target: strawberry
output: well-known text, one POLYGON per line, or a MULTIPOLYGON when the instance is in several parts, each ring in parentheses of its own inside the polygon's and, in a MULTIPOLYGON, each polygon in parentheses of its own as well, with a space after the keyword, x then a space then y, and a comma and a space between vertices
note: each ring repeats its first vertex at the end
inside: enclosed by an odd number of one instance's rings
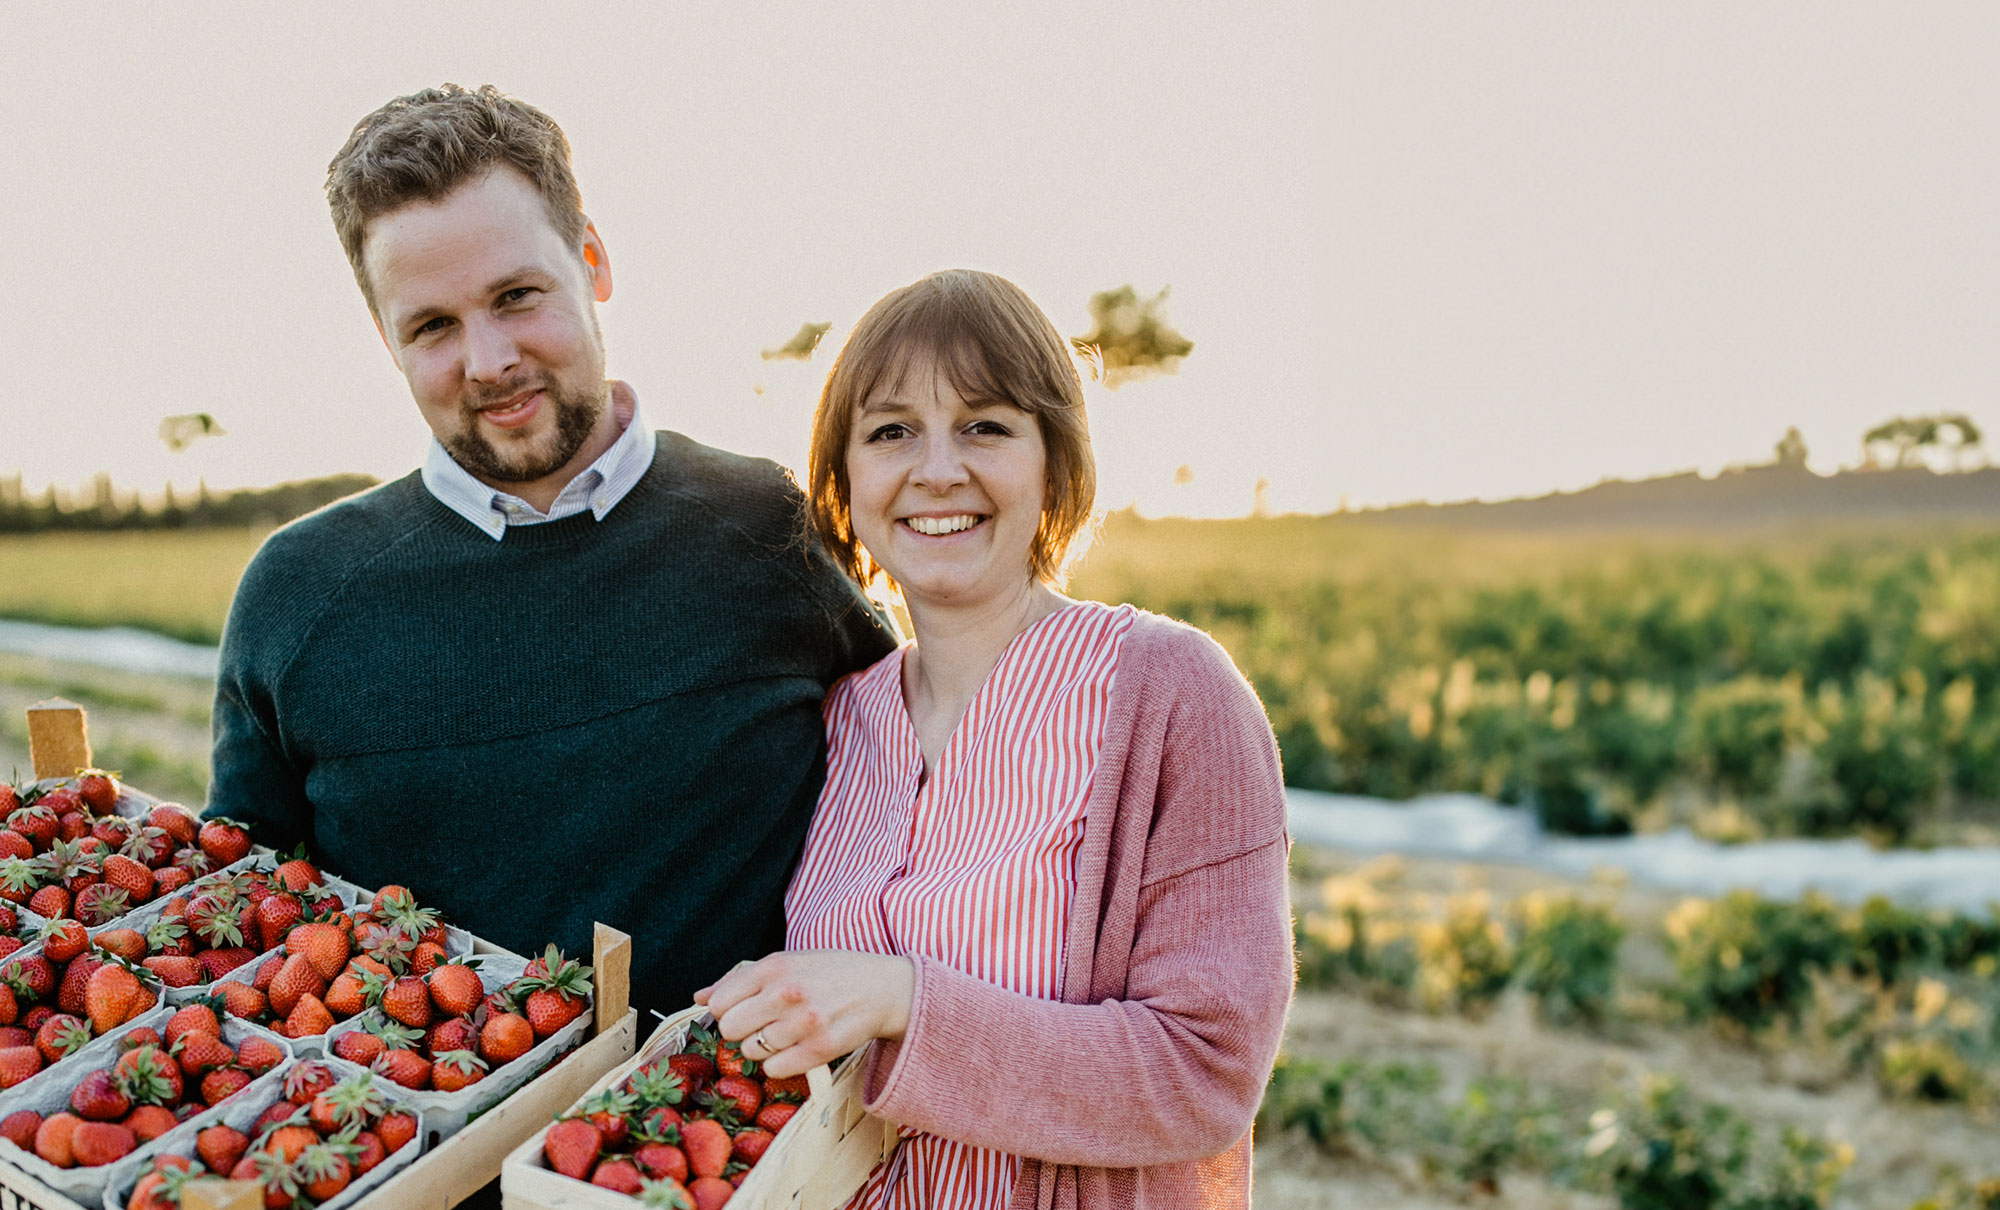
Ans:
POLYGON ((338 1023, 324 1003, 314 994, 309 993, 302 996, 285 1022, 293 1038, 305 1038, 321 1035, 338 1023))
POLYGON ((58 819, 57 841, 80 841, 91 837, 92 825, 88 815, 80 810, 61 814, 58 819))
POLYGON ((755 1124, 761 1129, 776 1133, 795 1115, 800 1107, 796 1102, 772 1102, 764 1106, 755 1117, 755 1124))
POLYGON ((729 1180, 708 1176, 698 1176, 687 1185, 695 1210, 718 1210, 726 1204, 736 1189, 729 1180))
POLYGON ((167 895, 172 894, 188 886, 197 875, 187 869, 171 865, 156 871, 156 882, 155 891, 156 895, 167 895))
POLYGON ((123 1118, 132 1108, 132 1098, 114 1084, 113 1073, 109 1070, 99 1070, 87 1074, 72 1091, 69 1102, 69 1109, 79 1117, 89 1121, 106 1122, 123 1118))
POLYGON ((202 850, 217 868, 229 865, 247 855, 250 848, 250 839, 244 825, 218 817, 208 821, 200 827, 197 839, 202 850))
POLYGON ((700 1118, 684 1123, 680 1128, 683 1148, 687 1155, 691 1172, 698 1176, 721 1176, 729 1162, 732 1144, 725 1127, 712 1119, 700 1118))
POLYGON ((29 909, 46 918, 52 919, 69 915, 70 911, 70 893, 64 887, 57 885, 51 885, 38 888, 26 901, 29 909))
POLYGON ((733 1160, 753 1167, 763 1156, 775 1138, 771 1132, 761 1129, 749 1128, 738 1132, 733 1138, 731 1155, 733 1160))
POLYGON ((131 969, 121 965, 106 963, 90 976, 85 995, 85 1007, 92 1024, 98 1033, 106 1033, 150 1008, 156 1003, 156 996, 145 987, 131 969))
POLYGON ((478 1032, 469 1017, 451 1017, 438 1022, 432 1026, 424 1040, 424 1048, 435 1057, 454 1050, 474 1050, 477 1046, 478 1032))
POLYGON ((0 1120, 0 1138, 4 1138, 26 1151, 32 1150, 34 1136, 42 1121, 41 1115, 33 1110, 17 1110, 0 1120))
POLYGON ((302 845, 292 856, 277 867, 274 876, 277 883, 293 893, 303 892, 322 883, 322 877, 316 866, 305 857, 305 850, 302 845))
POLYGON ((411 972, 420 976, 429 974, 448 960, 448 953, 444 947, 431 941, 421 941, 416 944, 411 956, 411 972))
POLYGON ((197 1081, 210 1072, 236 1063, 236 1053, 218 1036, 201 1032, 189 1032, 181 1037, 174 1047, 174 1057, 188 1080, 197 1081))
POLYGON ((109 928, 98 933, 93 942, 101 949, 131 962, 138 962, 148 954, 147 942, 144 935, 132 928, 109 928))
POLYGON ((51 962, 66 963, 82 953, 91 941, 84 925, 73 919, 53 919, 38 933, 43 945, 43 953, 51 962))
POLYGON ((92 814, 100 816, 109 815, 115 809, 120 793, 120 788, 115 774, 95 769, 86 769, 78 773, 74 790, 92 814))
POLYGON ((94 837, 110 850, 118 850, 128 843, 133 836, 134 828, 132 821, 116 815, 98 819, 91 823, 88 834, 94 837))
POLYGON ((42 1072, 42 1052, 33 1046, 4 1046, 0 1051, 0 1088, 9 1088, 42 1072))
POLYGON ((217 983, 214 990, 223 998, 226 1013, 247 1020, 256 1020, 263 1016, 268 1008, 268 1002, 263 993, 246 983, 225 980, 217 983))
POLYGON ((773 1077, 766 1075, 763 1082, 766 1102, 784 1101, 803 1102, 810 1096, 810 1085, 805 1075, 801 1074, 787 1077, 773 1077))
POLYGON ((299 1106, 287 1099, 280 1099, 269 1104, 257 1115, 247 1131, 253 1140, 257 1140, 278 1126, 292 1120, 298 1114, 299 1106))
POLYGON ((432 1088, 439 1092, 448 1093, 458 1091, 484 1078, 488 1065, 469 1050, 457 1049, 438 1055, 433 1061, 430 1076, 432 1088))
POLYGON ((35 853, 33 843, 20 833, 9 829, 0 829, 0 858, 8 858, 31 859, 35 853))
POLYGON ((647 1178, 684 1182, 689 1176, 688 1160, 679 1147, 663 1142, 648 1142, 640 1145, 633 1153, 633 1160, 647 1178))
POLYGON ((178 845, 187 845, 196 843, 200 824, 185 808, 175 803, 163 803, 151 810, 146 818, 147 826, 158 828, 178 845))
POLYGON ((117 1048, 122 1053, 144 1046, 164 1047, 164 1040, 158 1032, 149 1027, 134 1027, 118 1036, 117 1048))
POLYGON ((206 980, 207 975, 201 963, 193 957, 154 956, 143 959, 140 964, 159 978, 165 986, 177 988, 199 985, 206 980))
POLYGON ((112 1122, 82 1121, 75 1127, 71 1144, 74 1161, 78 1167, 99 1167, 113 1163, 131 1153, 137 1146, 137 1139, 129 1128, 112 1122))
POLYGON ((152 897, 155 884, 154 873, 150 867, 122 853, 114 852, 105 858, 102 870, 105 884, 125 890, 129 904, 142 904, 152 897))
POLYGON ((8 814, 6 826, 28 839, 36 852, 44 851, 57 839, 59 827, 58 813, 47 804, 46 800, 35 805, 20 808, 8 814))
POLYGON ((381 1007, 388 1016, 401 1023, 419 1029, 427 1027, 432 1019, 432 1007, 428 988, 421 979, 413 976, 401 976, 388 986, 381 998, 381 1007))
POLYGON ((76 917, 85 924, 93 927, 110 922, 130 910, 131 900, 128 891, 122 887, 107 883, 95 883, 83 887, 76 892, 73 907, 76 917))
POLYGON ((21 798, 19 792, 13 785, 0 781, 0 819, 5 817, 21 806, 21 798))
MULTIPOLYGON (((136 1103, 169 1106, 180 1104, 186 1088, 181 1069, 172 1058, 156 1046, 142 1046, 126 1052, 112 1068, 113 1083, 136 1103)), ((198 1039, 206 1036, 192 1035, 198 1039)))
POLYGON ((303 997, 309 995, 318 997, 328 989, 325 981, 304 954, 291 954, 283 960, 282 965, 266 991, 272 1010, 279 1015, 288 1017, 303 997))
POLYGON ((157 874, 164 868, 170 867, 175 845, 174 840, 161 829, 147 825, 136 826, 131 837, 119 848, 119 852, 144 865, 156 875, 155 894, 159 893, 157 874))
POLYGON ((63 970, 62 981, 56 992, 56 1003, 61 1012, 82 1016, 86 1013, 84 997, 90 977, 104 964, 106 957, 101 951, 86 951, 68 964, 63 970))
POLYGON ((248 947, 231 946, 201 950, 194 956, 211 981, 220 980, 223 976, 254 959, 255 955, 248 947))
POLYGON ((212 1108, 241 1091, 251 1083, 253 1078, 248 1072, 232 1067, 224 1067, 212 1071, 202 1077, 199 1085, 201 1101, 212 1108))
POLYGON ((48 1116, 37 1130, 33 1151, 44 1160, 59 1168, 73 1167, 75 1163, 72 1147, 74 1132, 83 1121, 68 1112, 59 1112, 48 1116))
POLYGON ((0 935, 0 960, 3 960, 25 947, 25 943, 19 937, 10 935, 0 935))
POLYGON ((239 1162, 248 1147, 249 1137, 226 1124, 217 1124, 202 1130, 196 1135, 196 1150, 203 1164, 212 1172, 228 1172, 239 1162))
POLYGON ((296 896, 282 893, 270 895, 257 904, 254 910, 255 925, 264 951, 271 951, 283 944, 289 931, 303 919, 305 909, 296 896))
POLYGON ((179 1123, 174 1111, 163 1106, 149 1104, 136 1106, 122 1124, 132 1131, 141 1145, 149 1142, 172 1129, 179 1123))
POLYGON ((362 1066, 370 1066, 383 1052, 385 1047, 381 1038, 364 1028, 343 1032, 333 1043, 332 1052, 335 1056, 362 1066))
POLYGON ((237 1051, 237 1064, 254 1076, 259 1076, 278 1066, 285 1059, 282 1050, 275 1044, 266 1039, 254 1036, 244 1039, 237 1051))
POLYGON ((411 1114, 399 1111, 385 1112, 375 1125, 375 1131, 388 1154, 394 1154, 415 1138, 417 1123, 411 1114))
POLYGON ((288 1162, 296 1162, 305 1149, 320 1142, 316 1132, 305 1124, 289 1123, 277 1127, 263 1143, 262 1147, 272 1153, 281 1156, 288 1162))
POLYGON ((637 1166, 628 1159, 610 1158, 598 1164, 591 1177, 592 1184, 629 1195, 639 1194, 642 1181, 637 1166))
POLYGON ((33 893, 40 887, 42 872, 38 862, 18 856, 9 856, 0 860, 0 898, 12 904, 29 905, 33 893))
POLYGON ((668 1056, 667 1065, 680 1079, 688 1095, 692 1096, 706 1089, 715 1080, 717 1073, 714 1063, 705 1056, 689 1052, 668 1056))
POLYGON ((300 1177, 305 1196, 315 1202, 322 1202, 334 1198, 347 1188, 353 1178, 352 1163, 342 1151, 324 1143, 308 1146, 299 1157, 300 1177))
POLYGON ((421 1090, 429 1086, 431 1077, 431 1064, 413 1049, 386 1049, 375 1061, 371 1067, 385 1078, 406 1088, 421 1090))
POLYGON ((386 1149, 381 1139, 372 1131, 362 1130, 351 1140, 352 1146, 356 1149, 353 1161, 357 1176, 364 1176, 385 1159, 387 1154, 386 1149))
POLYGON ((13 987, 5 982, 0 982, 0 1024, 0 1033, 11 1027, 13 1022, 19 1019, 20 1013, 18 996, 13 987))
POLYGON ((438 966, 432 970, 428 978, 431 1000, 440 1013, 446 1016, 466 1016, 476 1010, 486 993, 476 970, 468 963, 450 962, 438 966))
POLYGON ((746 1121, 754 1119, 763 1102, 763 1089, 761 1083, 753 1078, 741 1075, 723 1075, 715 1084, 712 1091, 719 1103, 727 1103, 735 1116, 740 1120, 746 1121))
POLYGON ((539 1039, 551 1036, 578 1018, 584 1010, 590 990, 590 968, 564 958, 552 944, 543 960, 546 974, 527 977, 522 984, 529 989, 524 1005, 524 1013, 539 1039))
POLYGON ((184 1035, 192 1032, 208 1034, 219 1039, 222 1033, 222 1025, 216 1010, 215 997, 210 997, 183 1006, 170 1016, 161 1032, 163 1042, 170 1047, 179 1042, 184 1035))
POLYGON ((323 979, 331 980, 337 977, 347 965, 351 952, 347 935, 333 924, 322 922, 310 922, 296 926, 285 940, 287 952, 303 954, 323 979))
POLYGON ((330 1011, 342 1019, 357 1015, 368 1007, 369 1001, 367 986, 363 979, 348 971, 343 971, 332 980, 323 998, 330 1011))
POLYGON ((91 1034, 88 1027, 82 1020, 68 1014, 56 1014, 49 1017, 35 1032, 35 1045, 45 1065, 52 1065, 89 1042, 91 1034))
POLYGON ((535 1043, 533 1030, 526 1018, 514 1013, 503 1013, 489 1016, 480 1031, 478 1046, 480 1054, 490 1063, 496 1066, 518 1059, 527 1053, 535 1043))
POLYGON ((560 1120, 548 1128, 545 1138, 544 1152, 550 1166, 558 1172, 578 1180, 587 1180, 603 1147, 602 1137, 594 1126, 580 1119, 570 1118, 560 1120))

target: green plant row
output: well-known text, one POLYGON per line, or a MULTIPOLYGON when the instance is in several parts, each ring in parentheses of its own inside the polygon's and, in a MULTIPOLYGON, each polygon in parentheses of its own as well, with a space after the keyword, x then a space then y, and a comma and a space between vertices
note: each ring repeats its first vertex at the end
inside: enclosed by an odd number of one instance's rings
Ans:
POLYGON ((1374 529, 1335 518, 1283 520, 1234 531, 1232 560, 1203 551, 1221 532, 1189 524, 1115 519, 1078 582, 1083 591, 1177 615, 1216 634, 1256 686, 1278 733, 1289 785, 1402 799, 1424 791, 1470 791, 1536 806, 1551 826, 1574 832, 1616 831, 1657 807, 1677 788, 1737 805, 1755 830, 1772 833, 1869 834, 1894 843, 1912 837, 1941 806, 2000 801, 2000 535, 1988 533, 1849 533, 1760 543, 1563 540, 1374 529), (1292 542, 1289 561, 1257 548, 1265 542, 1292 542))

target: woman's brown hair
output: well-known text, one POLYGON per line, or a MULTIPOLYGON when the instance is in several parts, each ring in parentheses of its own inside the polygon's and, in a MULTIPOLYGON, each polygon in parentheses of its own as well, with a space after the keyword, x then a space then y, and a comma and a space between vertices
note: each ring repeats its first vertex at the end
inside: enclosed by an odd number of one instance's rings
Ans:
POLYGON ((835 361, 815 410, 808 464, 808 497, 812 528, 837 563, 864 585, 877 569, 853 533, 846 459, 856 409, 882 384, 893 385, 913 364, 932 363, 960 395, 969 398, 1005 400, 1036 418, 1046 453, 1046 489, 1040 523, 1029 550, 1029 573, 1039 580, 1057 583, 1072 543, 1089 521, 1094 503, 1096 480, 1081 383, 1072 349, 1048 318, 1020 288, 1000 276, 973 270, 946 270, 890 293, 871 307, 851 333, 835 361))

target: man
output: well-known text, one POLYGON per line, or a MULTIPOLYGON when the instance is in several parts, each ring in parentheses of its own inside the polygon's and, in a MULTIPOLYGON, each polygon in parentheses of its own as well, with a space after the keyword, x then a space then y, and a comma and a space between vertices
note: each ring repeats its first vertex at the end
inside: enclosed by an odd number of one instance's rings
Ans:
POLYGON ((780 468, 645 428, 631 387, 607 380, 595 306, 613 291, 609 253, 582 209, 564 134, 544 113, 494 90, 446 87, 399 98, 362 120, 330 166, 327 190, 336 226, 378 330, 435 438, 422 470, 306 517, 272 534, 243 576, 225 632, 218 685, 210 814, 246 821, 256 839, 282 849, 303 843, 330 869, 368 887, 399 882, 461 926, 518 952, 553 941, 572 954, 587 950, 592 920, 633 933, 633 1001, 671 1011, 735 962, 782 945, 781 899, 824 773, 820 702, 830 682, 890 650, 891 634, 854 586, 805 536, 799 492, 780 468))

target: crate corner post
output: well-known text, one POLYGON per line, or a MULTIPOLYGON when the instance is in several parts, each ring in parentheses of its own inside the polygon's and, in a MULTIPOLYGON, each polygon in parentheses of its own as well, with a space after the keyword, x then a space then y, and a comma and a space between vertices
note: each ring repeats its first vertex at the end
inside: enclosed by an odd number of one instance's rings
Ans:
POLYGON ((28 732, 31 763, 37 780, 67 777, 93 764, 87 726, 87 714, 81 705, 61 698, 50 698, 27 707, 28 732))
POLYGON ((596 993, 595 1029, 600 1033, 608 1032, 623 1020, 630 1006, 631 936, 602 922, 594 924, 593 947, 593 976, 596 993))

